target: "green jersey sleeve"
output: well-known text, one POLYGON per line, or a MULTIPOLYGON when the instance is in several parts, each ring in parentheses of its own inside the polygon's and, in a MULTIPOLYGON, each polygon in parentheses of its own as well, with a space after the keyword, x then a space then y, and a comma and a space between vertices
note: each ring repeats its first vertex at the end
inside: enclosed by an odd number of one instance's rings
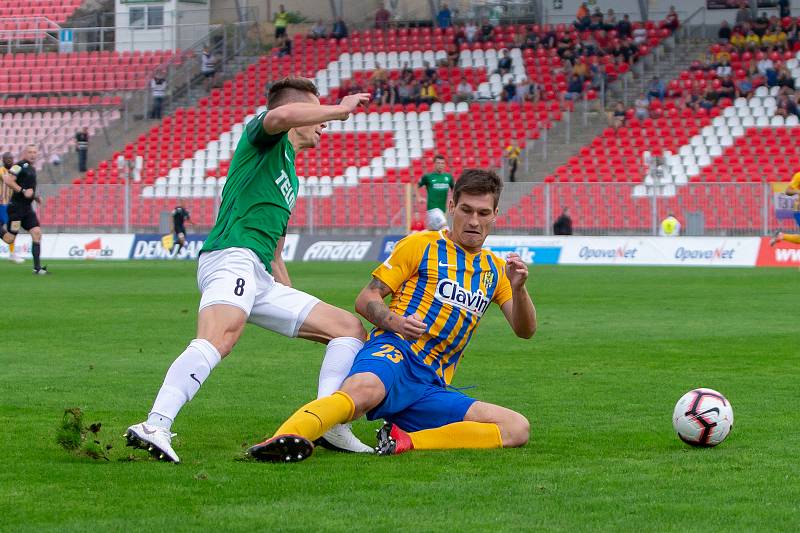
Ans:
POLYGON ((455 181, 452 175, 450 174, 448 174, 449 182, 449 187, 450 189, 454 189, 455 181))
POLYGON ((417 185, 419 187, 426 186, 428 183, 428 176, 429 175, 425 174, 420 179, 417 185))
POLYGON ((263 125, 264 118, 267 112, 266 111, 261 113, 249 122, 246 126, 246 135, 251 145, 259 149, 264 149, 269 148, 278 143, 288 132, 280 132, 276 134, 270 134, 265 131, 263 125))

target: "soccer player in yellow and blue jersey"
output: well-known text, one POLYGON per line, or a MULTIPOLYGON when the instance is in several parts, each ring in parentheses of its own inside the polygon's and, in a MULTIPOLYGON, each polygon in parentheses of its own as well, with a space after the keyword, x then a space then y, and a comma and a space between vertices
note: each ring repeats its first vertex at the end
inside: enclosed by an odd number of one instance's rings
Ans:
MULTIPOLYGON (((796 199, 794 217, 798 226, 800 226, 800 172, 796 172, 793 176, 784 193, 788 196, 794 196, 796 199)), ((774 235, 769 244, 773 246, 779 242, 784 241, 800 244, 800 234, 790 234, 777 231, 774 235)))
POLYGON ((382 418, 387 422, 378 434, 377 452, 384 455, 419 449, 516 447, 528 442, 530 425, 524 416, 507 408, 475 400, 449 387, 458 364, 478 324, 491 302, 498 304, 517 337, 530 338, 536 330, 536 311, 525 286, 528 274, 527 266, 513 253, 505 261, 482 247, 495 221, 502 181, 493 171, 467 169, 457 181, 449 208, 453 220, 452 229, 414 233, 400 241, 390 257, 373 272, 373 280, 358 296, 355 309, 376 326, 355 359, 348 378, 334 394, 302 406, 269 439, 248 449, 255 459, 271 461, 300 461, 311 455, 314 441, 334 424, 350 421, 364 414, 371 420, 382 418), (391 302, 387 308, 383 299, 391 293, 391 302))
MULTIPOLYGON (((6 177, 14 164, 13 155, 9 152, 2 153, 2 162, 0 162, 0 228, 2 228, 9 223, 8 214, 8 205, 13 191, 10 186, 6 183, 6 177)), ((14 241, 8 243, 9 251, 9 258, 12 262, 21 263, 25 260, 15 254, 14 241)), ((4 232, 0 229, 0 233, 4 232)))

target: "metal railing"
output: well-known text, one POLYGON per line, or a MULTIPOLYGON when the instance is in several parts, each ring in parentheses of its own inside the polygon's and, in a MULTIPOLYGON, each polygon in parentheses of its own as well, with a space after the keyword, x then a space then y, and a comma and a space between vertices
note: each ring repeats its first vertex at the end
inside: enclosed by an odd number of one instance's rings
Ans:
MULTIPOLYGON (((637 183, 506 183, 500 203, 495 233, 545 235, 552 234, 552 224, 566 207, 572 219, 575 235, 655 235, 660 221, 671 213, 681 221, 684 235, 727 236, 765 235, 775 229, 792 230, 795 226, 793 219, 777 219, 775 208, 781 206, 781 197, 766 181, 761 183, 692 183, 677 187, 672 195, 635 195, 637 183)), ((221 189, 216 183, 175 187, 173 196, 155 196, 153 189, 135 181, 126 185, 76 185, 65 187, 41 186, 38 192, 43 198, 38 210, 42 223, 48 232, 153 232, 162 231, 164 215, 180 204, 191 212, 194 232, 206 232, 213 226, 219 206, 221 189)), ((425 208, 424 193, 411 184, 362 183, 351 187, 328 183, 303 184, 289 225, 292 232, 381 234, 405 231, 424 220, 425 208)))

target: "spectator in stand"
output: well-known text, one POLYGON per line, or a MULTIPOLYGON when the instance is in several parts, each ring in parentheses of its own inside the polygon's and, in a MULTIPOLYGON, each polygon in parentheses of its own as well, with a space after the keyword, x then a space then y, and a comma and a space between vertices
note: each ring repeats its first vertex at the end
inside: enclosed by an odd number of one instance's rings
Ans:
POLYGON ((658 76, 654 76, 648 86, 647 93, 648 99, 652 100, 653 98, 657 98, 662 101, 664 100, 666 93, 666 87, 664 83, 658 76))
POLYGON ((387 89, 386 82, 382 80, 380 81, 374 81, 371 83, 369 92, 371 92, 372 96, 372 101, 378 104, 385 104, 387 89))
POLYGON ((769 26, 769 18, 766 12, 762 12, 760 16, 753 22, 752 27, 753 31, 760 37, 763 37, 767 31, 769 26))
POLYGON ((79 172, 87 172, 87 161, 89 141, 89 135, 88 128, 84 127, 76 133, 75 137, 76 145, 76 150, 78 154, 78 166, 79 172))
POLYGON ((787 67, 783 64, 780 68, 778 72, 777 82, 777 86, 781 87, 783 92, 788 91, 794 92, 795 88, 795 81, 787 67))
POLYGON ((517 88, 512 79, 502 87, 501 100, 504 102, 511 102, 515 100, 517 93, 517 88))
POLYGON ((319 39, 327 37, 327 30, 325 25, 322 20, 318 20, 312 27, 308 36, 311 39, 319 39))
POLYGON ((778 86, 778 79, 779 73, 777 69, 773 68, 766 69, 765 76, 766 80, 765 82, 768 87, 774 87, 778 86))
POLYGON ((611 31, 611 30, 615 29, 618 23, 615 13, 613 9, 609 8, 605 17, 604 18, 604 25, 603 29, 607 31, 611 31))
POLYGON ((717 37, 719 42, 723 42, 726 43, 730 41, 732 34, 731 28, 726 20, 723 20, 720 25, 717 37))
POLYGON ((375 14, 375 29, 384 30, 388 29, 389 25, 389 21, 391 16, 391 13, 382 3, 379 8, 375 14))
POLYGON ((676 31, 680 25, 679 17, 676 11, 674 6, 670 6, 669 11, 666 17, 664 26, 672 32, 676 31))
POLYGON ((287 35, 287 29, 289 21, 289 13, 285 9, 284 5, 280 3, 278 12, 275 15, 273 21, 275 29, 274 38, 275 36, 276 41, 285 38, 287 35))
POLYGON ((465 24, 464 29, 465 38, 468 43, 473 43, 477 41, 478 35, 478 28, 474 21, 470 20, 465 24))
POLYGON ((778 0, 779 15, 778 16, 782 18, 789 17, 791 16, 790 0, 778 0))
POLYGON ((757 63, 758 73, 762 76, 766 76, 768 70, 774 68, 774 62, 765 54, 757 63))
POLYGON ((728 75, 721 79, 719 88, 716 89, 716 96, 719 98, 728 98, 732 99, 736 97, 736 88, 735 83, 732 76, 728 75))
POLYGON ((405 79, 401 79, 397 86, 397 94, 398 102, 404 105, 412 102, 413 96, 413 87, 412 80, 405 79))
POLYGON ((465 102, 471 102, 474 98, 474 91, 472 86, 465 77, 462 77, 459 83, 456 88, 456 92, 454 96, 454 101, 457 103, 464 101, 465 102))
POLYGON ((752 16, 752 12, 748 6, 747 0, 743 0, 737 14, 736 13, 735 24, 738 26, 742 26, 746 24, 750 24, 753 20, 752 16))
POLYGON ((723 59, 718 65, 716 69, 716 73, 717 77, 721 78, 732 75, 732 68, 729 61, 727 59, 723 59))
POLYGON ((213 85, 214 80, 216 73, 216 59, 207 45, 203 50, 201 57, 201 72, 204 77, 204 86, 207 91, 209 91, 213 85))
POLYGON ((150 84, 152 103, 150 114, 150 119, 162 119, 162 114, 163 102, 166 95, 167 87, 167 82, 163 73, 159 71, 155 73, 153 79, 151 79, 150 84))
POLYGON ((637 46, 641 46, 642 44, 646 43, 648 37, 647 30, 643 25, 641 25, 632 31, 632 35, 633 41, 637 46))
POLYGON ((553 231, 554 235, 573 235, 573 225, 572 220, 569 215, 569 208, 564 208, 561 214, 553 224, 553 231))
POLYGON ((532 26, 527 26, 526 31, 525 38, 523 42, 522 48, 527 49, 536 49, 539 43, 539 35, 533 30, 532 26))
POLYGON ((521 93, 523 101, 532 102, 539 102, 542 97, 542 93, 543 89, 541 85, 531 80, 525 79, 521 85, 520 93, 521 93))
POLYGON ((584 1, 579 7, 576 13, 576 19, 574 23, 575 28, 579 31, 584 31, 590 27, 591 21, 590 12, 588 8, 586 3, 584 1))
POLYGON ((788 22, 784 27, 787 38, 787 47, 790 49, 794 49, 795 45, 800 41, 800 27, 797 22, 796 18, 791 18, 788 22))
POLYGON ((623 102, 617 101, 611 109, 606 113, 608 120, 610 126, 616 129, 623 127, 625 124, 626 115, 626 111, 623 102))
POLYGON ((348 29, 343 19, 340 17, 336 19, 333 25, 331 33, 331 37, 337 39, 337 41, 348 37, 349 33, 348 29))
POLYGON ((732 34, 730 38, 730 42, 733 47, 737 50, 743 50, 745 46, 746 42, 745 33, 743 29, 738 27, 733 29, 732 34))
POLYGON ((484 19, 484 20, 480 28, 479 38, 480 42, 489 42, 493 41, 494 35, 494 27, 488 19, 484 19))
POLYGON ((751 29, 746 35, 744 45, 745 43, 745 48, 752 51, 756 51, 760 47, 761 41, 760 36, 756 32, 751 29))
POLYGON ((443 3, 441 8, 438 13, 436 17, 436 22, 438 27, 442 29, 446 29, 451 27, 452 21, 452 15, 447 3, 443 3))
POLYGON ((736 89, 736 96, 739 97, 749 98, 753 93, 753 83, 750 78, 747 77, 740 80, 736 89))
POLYGON ((668 213, 668 216, 660 222, 660 228, 659 235, 666 237, 676 237, 680 235, 681 224, 678 220, 672 213, 668 213))
POLYGON ((419 103, 431 104, 439 101, 438 95, 435 84, 429 80, 423 81, 420 91, 419 103))
POLYGON ((423 73, 425 81, 429 81, 432 83, 436 83, 438 78, 437 71, 436 67, 428 62, 424 62, 424 69, 423 73))
POLYGON ((800 118, 800 110, 794 100, 784 93, 778 97, 775 114, 785 118, 790 115, 794 115, 800 118))
POLYGON ((643 120, 649 118, 649 101, 645 95, 641 95, 634 103, 634 113, 635 117, 639 120, 643 120))
POLYGON ((388 81, 389 76, 387 70, 383 68, 382 63, 376 62, 375 68, 369 80, 375 83, 388 81))
POLYGON ((513 63, 508 50, 503 49, 501 58, 498 61, 498 67, 496 72, 501 75, 501 76, 505 74, 510 73, 513 67, 513 63))
POLYGON ((414 79, 411 83, 411 98, 410 103, 419 103, 421 97, 422 91, 422 85, 419 80, 414 79))
POLYGON ((386 88, 384 96, 382 103, 388 105, 394 105, 399 102, 397 87, 397 83, 394 79, 389 79, 386 84, 386 88))
POLYGON ((712 91, 707 91, 704 95, 702 100, 699 102, 698 107, 709 111, 715 107, 717 102, 716 97, 716 93, 712 91))
POLYGON ((599 7, 596 7, 590 18, 590 23, 588 29, 593 31, 603 29, 604 26, 603 15, 599 7))
POLYGON ((567 91, 564 97, 566 100, 570 100, 572 101, 577 100, 581 97, 583 90, 583 82, 578 75, 573 74, 567 86, 567 91))
POLYGON ((619 39, 623 39, 630 38, 632 35, 632 25, 629 19, 629 14, 624 14, 622 20, 618 23, 616 28, 619 39))

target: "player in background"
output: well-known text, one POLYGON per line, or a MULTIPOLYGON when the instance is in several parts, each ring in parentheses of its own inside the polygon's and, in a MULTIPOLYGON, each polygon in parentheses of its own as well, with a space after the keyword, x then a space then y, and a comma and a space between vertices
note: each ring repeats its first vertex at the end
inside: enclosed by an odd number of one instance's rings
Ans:
POLYGON ((502 181, 493 171, 471 169, 464 171, 456 183, 450 207, 452 230, 429 231, 412 234, 400 241, 389 258, 372 272, 373 279, 356 299, 356 310, 375 325, 341 389, 331 395, 314 401, 298 409, 271 438, 250 448, 248 454, 257 459, 271 461, 300 461, 313 453, 313 441, 332 425, 355 419, 366 413, 369 420, 385 419, 387 423, 379 432, 377 452, 385 456, 415 449, 493 448, 522 446, 529 440, 529 424, 523 415, 501 406, 477 401, 449 387, 460 359, 490 302, 498 304, 517 337, 530 338, 536 330, 536 312, 525 285, 528 274, 527 267, 517 254, 509 254, 506 262, 482 247, 495 222, 502 181), (389 307, 383 302, 386 296, 392 295, 389 307))
POLYGON ((177 205, 172 213, 173 223, 173 229, 175 240, 175 246, 177 246, 176 253, 180 252, 181 248, 186 244, 186 233, 185 224, 192 224, 190 213, 182 205, 177 205))
MULTIPOLYGON (((794 217, 798 226, 800 226, 800 172, 796 172, 793 176, 784 193, 788 196, 795 197, 795 208, 794 217)), ((784 241, 800 244, 800 234, 794 234, 784 233, 779 230, 774 233, 773 237, 770 241, 770 245, 773 246, 779 242, 784 241)))
POLYGON ((13 190, 10 199, 7 210, 8 222, 6 226, 0 227, 0 238, 9 245, 13 243, 20 229, 24 229, 30 233, 32 240, 32 245, 31 249, 34 263, 33 274, 42 275, 48 274, 46 267, 42 267, 40 258, 42 233, 37 215, 33 208, 32 203, 39 200, 36 194, 37 176, 34 164, 38 155, 38 148, 34 145, 28 145, 23 152, 23 159, 12 166, 3 177, 5 184, 13 190))
POLYGON ((446 227, 447 221, 445 213, 447 209, 448 193, 454 186, 453 176, 449 173, 445 172, 445 159, 443 155, 439 154, 434 156, 434 171, 423 175, 418 183, 418 188, 425 187, 427 191, 427 201, 426 226, 427 230, 438 230, 446 227))
MULTIPOLYGON (((325 397, 337 390, 347 375, 366 333, 359 319, 349 313, 293 288, 281 256, 290 215, 295 204, 298 187, 295 165, 296 152, 319 146, 322 132, 329 120, 346 120, 357 107, 368 103, 369 94, 361 93, 347 96, 337 105, 320 105, 316 88, 311 81, 301 78, 284 78, 271 86, 268 97, 268 110, 249 122, 234 153, 215 226, 205 241, 198 264, 197 280, 201 293, 196 337, 170 367, 146 421, 130 426, 125 434, 129 445, 147 449, 157 458, 177 463, 180 459, 171 446, 171 426, 180 409, 193 398, 216 365, 231 352, 248 322, 289 337, 299 337, 328 345, 319 378, 319 396, 325 397)), ((323 436, 331 445, 347 451, 370 452, 374 450, 359 441, 348 426, 338 426, 323 436)), ((275 353, 275 357, 288 357, 286 353, 275 353)))
MULTIPOLYGON (((0 163, 0 228, 7 227, 8 221, 8 216, 7 211, 12 192, 11 187, 6 183, 5 176, 13 165, 13 155, 9 152, 2 153, 2 163, 0 163)), ((19 264, 24 262, 23 258, 15 254, 14 240, 8 244, 9 252, 9 261, 19 264)), ((0 234, 5 231, 0 229, 0 234)))

